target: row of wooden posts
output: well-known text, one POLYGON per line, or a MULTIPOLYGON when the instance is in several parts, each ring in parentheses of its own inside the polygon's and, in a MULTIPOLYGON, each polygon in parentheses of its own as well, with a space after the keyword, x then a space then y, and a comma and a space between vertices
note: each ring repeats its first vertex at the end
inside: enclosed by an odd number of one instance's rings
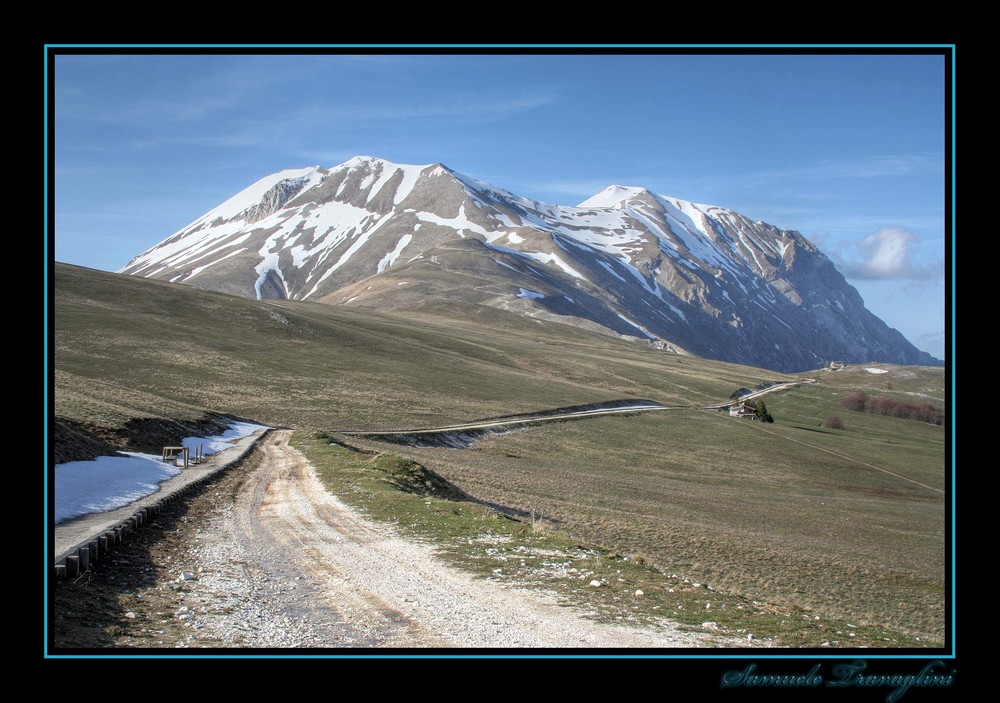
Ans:
MULTIPOLYGON (((194 477, 187 483, 146 506, 136 509, 129 517, 74 547, 66 556, 55 562, 53 575, 57 578, 78 578, 89 570, 92 564, 101 560, 118 546, 134 537, 140 529, 176 501, 184 501, 191 495, 201 490, 203 484, 216 479, 220 475, 218 471, 208 471, 205 475, 194 477)), ((198 446, 192 459, 190 449, 183 447, 163 447, 163 461, 183 455, 185 468, 191 463, 199 463, 205 460, 203 444, 198 446)), ((240 454, 223 467, 229 469, 239 466, 257 442, 245 446, 240 454)), ((266 436, 266 431, 258 440, 266 436)))
MULTIPOLYGON (((115 546, 126 540, 131 533, 160 513, 163 508, 174 499, 192 490, 197 483, 201 483, 203 478, 183 488, 180 492, 172 494, 149 506, 139 509, 123 522, 78 548, 75 554, 68 555, 65 560, 55 565, 55 574, 57 578, 74 578, 88 571, 91 563, 97 562, 115 546)), ((191 465, 197 465, 204 461, 204 444, 199 444, 192 458, 189 447, 176 446, 163 447, 162 460, 166 462, 183 456, 183 468, 187 469, 191 465)))
POLYGON ((183 468, 187 469, 190 464, 196 465, 201 463, 205 460, 203 443, 198 445, 194 458, 190 457, 190 448, 182 446, 164 446, 162 454, 162 461, 166 462, 172 460, 176 461, 176 457, 183 456, 183 468))

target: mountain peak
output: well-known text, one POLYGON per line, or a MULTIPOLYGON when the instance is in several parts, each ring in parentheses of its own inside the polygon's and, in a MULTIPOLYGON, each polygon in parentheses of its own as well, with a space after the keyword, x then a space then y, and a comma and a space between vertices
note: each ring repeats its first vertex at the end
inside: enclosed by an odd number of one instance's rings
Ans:
POLYGON ((632 186, 612 185, 606 188, 602 191, 592 196, 579 204, 578 207, 591 208, 611 208, 618 207, 625 201, 633 197, 650 193, 646 188, 632 186))
POLYGON ((359 168, 372 168, 376 166, 381 165, 383 169, 417 169, 421 170, 433 165, 440 166, 440 163, 432 164, 417 165, 409 164, 398 164, 383 158, 366 155, 358 155, 349 159, 338 166, 332 168, 331 170, 337 170, 344 169, 353 170, 359 168))
POLYGON ((332 169, 309 168, 280 172, 264 178, 130 262, 121 271, 256 298, 282 298, 404 310, 425 305, 432 299, 486 305, 564 324, 573 324, 659 343, 707 357, 793 371, 819 367, 830 360, 935 363, 864 308, 863 300, 826 258, 797 233, 754 222, 730 210, 657 195, 642 187, 613 185, 572 208, 527 199, 439 164, 402 165, 370 156, 357 156, 332 169))

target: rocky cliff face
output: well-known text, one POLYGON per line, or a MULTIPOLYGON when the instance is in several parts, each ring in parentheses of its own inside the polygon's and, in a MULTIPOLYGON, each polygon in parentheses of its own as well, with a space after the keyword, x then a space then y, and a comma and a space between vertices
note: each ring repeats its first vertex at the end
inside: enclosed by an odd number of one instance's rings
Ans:
POLYGON ((831 360, 939 364, 865 309, 863 301, 822 252, 796 232, 753 221, 731 210, 662 196, 640 188, 612 186, 573 208, 529 200, 438 165, 409 166, 361 156, 329 170, 318 167, 283 172, 264 178, 129 263, 122 271, 255 298, 283 298, 398 309, 426 306, 432 300, 458 300, 514 310, 524 314, 652 341, 678 351, 785 371, 813 369, 831 360))

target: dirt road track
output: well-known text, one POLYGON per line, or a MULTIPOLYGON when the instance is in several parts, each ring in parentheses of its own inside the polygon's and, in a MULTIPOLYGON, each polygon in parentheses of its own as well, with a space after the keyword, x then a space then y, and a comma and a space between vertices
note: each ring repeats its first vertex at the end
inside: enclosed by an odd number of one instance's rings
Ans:
POLYGON ((196 589, 232 593, 229 578, 240 580, 240 574, 220 574, 212 562, 220 550, 240 552, 244 583, 251 583, 252 594, 243 596, 244 606, 226 617, 198 617, 199 627, 225 643, 228 629, 237 626, 244 646, 478 647, 674 647, 719 646, 719 642, 705 635, 678 631, 667 625, 644 630, 595 623, 537 593, 509 588, 474 578, 440 561, 430 547, 403 540, 386 527, 373 523, 325 491, 304 455, 288 445, 290 431, 277 431, 264 442, 262 464, 235 490, 231 519, 215 519, 196 550, 205 570, 196 589), (262 619, 285 624, 272 634, 255 627, 247 612, 247 600, 268 611, 262 619))
POLYGON ((566 420, 573 420, 602 415, 642 412, 675 409, 650 401, 638 401, 625 405, 616 405, 609 407, 596 407, 582 410, 550 411, 549 414, 524 415, 428 428, 407 429, 353 430, 335 430, 331 432, 356 436, 421 435, 444 434, 479 430, 502 429, 566 420))

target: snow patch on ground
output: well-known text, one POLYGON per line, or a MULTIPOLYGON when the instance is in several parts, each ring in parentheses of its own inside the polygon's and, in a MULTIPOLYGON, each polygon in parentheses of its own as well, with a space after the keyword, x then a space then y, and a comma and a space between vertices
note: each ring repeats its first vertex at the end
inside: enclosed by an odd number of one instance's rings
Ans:
POLYGON ((765 275, 764 269, 759 260, 756 253, 742 231, 738 231, 738 236, 741 242, 750 253, 761 275, 765 275))
POLYGON ((234 251, 210 262, 193 269, 188 277, 188 279, 192 278, 198 275, 208 268, 226 259, 239 254, 247 250, 247 248, 245 247, 234 251))
POLYGON ((376 213, 344 203, 330 201, 310 212, 303 225, 303 230, 313 229, 313 236, 311 246, 297 245, 291 248, 294 266, 301 267, 311 256, 323 252, 313 265, 318 266, 352 233, 371 225, 378 217, 376 213))
POLYGON ((56 466, 54 519, 57 524, 81 515, 116 509, 157 491, 159 483, 179 473, 180 469, 161 461, 161 456, 139 453, 124 453, 119 456, 103 456, 91 461, 68 462, 56 466))
POLYGON ((381 273, 391 266, 400 255, 405 247, 409 244, 412 239, 412 234, 404 234, 401 238, 394 249, 388 253, 380 261, 377 266, 377 273, 381 273))
POLYGON ((427 166, 396 165, 397 168, 403 170, 403 178, 400 184, 397 188, 394 200, 394 204, 399 205, 411 192, 422 172, 427 166))
POLYGON ((489 233, 481 226, 469 220, 465 213, 465 206, 464 202, 460 207, 458 215, 454 218, 445 218, 432 213, 420 212, 416 213, 418 219, 422 221, 453 229, 462 234, 465 229, 481 235, 489 240, 491 236, 494 240, 502 235, 499 233, 489 233))
POLYGON ((165 263, 177 254, 181 255, 174 265, 225 237, 237 232, 245 226, 245 219, 238 216, 259 203, 265 194, 278 183, 285 180, 301 182, 299 193, 312 187, 321 180, 322 174, 318 166, 302 169, 288 170, 270 175, 258 181, 169 237, 162 243, 133 260, 122 269, 135 267, 135 274, 157 263, 165 263))
POLYGON ((644 334, 647 338, 652 339, 656 339, 655 335, 654 335, 647 329, 641 325, 625 316, 619 313, 616 313, 618 317, 624 321, 644 334))
POLYGON ((597 258, 597 263, 603 267, 606 270, 613 276, 624 283, 626 280, 620 275, 606 262, 597 258))
POLYGON ((258 253, 263 257, 261 261, 255 268, 258 278, 255 283, 256 299, 262 299, 262 288, 267 278, 268 274, 272 271, 276 272, 281 281, 283 289, 287 295, 289 291, 282 271, 279 264, 280 248, 276 246, 278 237, 282 236, 280 232, 267 238, 258 253))
POLYGON ((204 444, 204 451, 206 455, 217 453, 231 447, 233 442, 262 430, 269 428, 266 426, 245 422, 232 422, 222 434, 208 437, 188 437, 183 439, 181 444, 193 450, 197 448, 200 444, 204 444))
POLYGON ((543 299, 546 295, 523 288, 519 288, 518 298, 539 299, 543 299))
MULTIPOLYGON (((398 169, 393 168, 386 164, 381 167, 380 174, 378 180, 374 184, 369 192, 366 204, 369 203, 378 195, 389 180, 394 177, 398 169)), ((360 188, 364 189, 364 182, 360 188)))
POLYGON ((315 293, 324 280, 346 263, 369 239, 372 235, 376 232, 384 225, 390 221, 391 217, 384 216, 377 220, 375 224, 361 234, 358 238, 337 261, 337 262, 327 269, 308 293, 302 299, 306 299, 315 293))
POLYGON ((865 367, 865 371, 872 374, 883 374, 888 373, 888 370, 874 367, 865 367))
POLYGON ((506 227, 513 228, 522 226, 522 222, 515 222, 508 214, 501 212, 497 212, 490 215, 496 220, 506 227))
POLYGON ((520 252, 521 255, 546 264, 554 264, 568 274, 577 279, 586 280, 584 276, 564 262, 561 258, 554 254, 524 252, 520 252))
MULTIPOLYGON (((544 264, 554 264, 568 274, 578 279, 587 280, 578 272, 569 266, 556 255, 537 252, 524 252, 493 244, 486 243, 487 247, 500 252, 534 260, 544 264)), ((538 276, 545 276, 529 266, 538 276)))
POLYGON ((794 329, 778 316, 772 313, 772 317, 781 324, 785 326, 787 328, 794 331, 794 329))
POLYGON ((686 322, 686 317, 682 311, 674 305, 668 302, 666 303, 671 310, 673 312, 686 322))
MULTIPOLYGON (((134 452, 122 452, 115 456, 102 456, 92 461, 76 461, 56 465, 54 487, 55 504, 54 519, 58 523, 86 514, 114 510, 157 491, 160 483, 180 473, 182 469, 161 460, 161 456, 134 452)), ((220 435, 208 437, 189 437, 182 440, 183 446, 194 448, 204 443, 206 454, 216 453, 230 447, 232 442, 266 427, 245 422, 234 422, 220 435)))

